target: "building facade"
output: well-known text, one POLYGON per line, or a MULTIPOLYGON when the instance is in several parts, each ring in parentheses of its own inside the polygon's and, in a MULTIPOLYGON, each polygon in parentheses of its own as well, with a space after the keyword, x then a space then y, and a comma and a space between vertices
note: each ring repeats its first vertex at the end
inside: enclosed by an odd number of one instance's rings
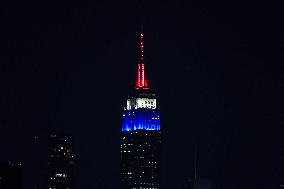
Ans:
POLYGON ((141 53, 140 60, 138 64, 137 81, 136 79, 135 87, 133 94, 126 99, 126 105, 124 108, 122 115, 121 142, 121 189, 157 189, 161 188, 161 141, 160 118, 160 112, 158 106, 156 94, 153 93, 149 86, 145 72, 144 59, 144 37, 142 32, 140 35, 140 47, 141 53))
POLYGON ((48 189, 73 189, 74 187, 74 182, 73 184, 74 179, 73 174, 74 159, 73 148, 73 142, 71 137, 64 134, 52 134, 49 136, 48 145, 48 189))

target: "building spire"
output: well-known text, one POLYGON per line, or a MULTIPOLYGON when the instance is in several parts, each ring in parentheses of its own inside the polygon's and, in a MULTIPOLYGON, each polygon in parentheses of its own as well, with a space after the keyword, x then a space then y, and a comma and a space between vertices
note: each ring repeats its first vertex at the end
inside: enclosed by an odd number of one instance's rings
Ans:
POLYGON ((136 89, 141 89, 145 90, 149 89, 148 82, 145 72, 144 59, 144 39, 143 26, 141 27, 140 40, 140 57, 139 61, 138 66, 137 78, 135 86, 136 89))

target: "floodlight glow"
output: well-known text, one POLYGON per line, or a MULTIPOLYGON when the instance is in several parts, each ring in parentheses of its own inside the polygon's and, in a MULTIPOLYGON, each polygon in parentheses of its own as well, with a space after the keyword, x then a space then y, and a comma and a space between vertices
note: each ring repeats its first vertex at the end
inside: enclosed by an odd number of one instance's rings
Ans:
POLYGON ((158 108, 156 106, 156 99, 148 98, 134 98, 130 99, 127 99, 127 103, 126 108, 127 110, 143 108, 150 109, 154 109, 158 108))
POLYGON ((124 116, 123 115, 122 125, 122 131, 124 132, 128 131, 141 130, 160 130, 160 121, 159 114, 160 116, 159 110, 155 109, 156 110, 142 109, 138 109, 134 110, 124 110, 123 114, 124 116))
POLYGON ((145 71, 144 60, 144 42, 143 33, 141 33, 140 38, 140 49, 141 53, 140 58, 140 63, 138 65, 137 79, 135 84, 135 88, 137 89, 141 89, 145 90, 149 89, 148 81, 146 77, 145 71))

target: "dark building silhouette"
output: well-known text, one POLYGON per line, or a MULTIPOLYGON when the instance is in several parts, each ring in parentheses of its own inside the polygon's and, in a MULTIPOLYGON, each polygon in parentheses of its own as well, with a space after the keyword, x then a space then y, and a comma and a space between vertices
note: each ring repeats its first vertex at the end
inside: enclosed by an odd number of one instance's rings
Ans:
POLYGON ((73 173, 74 159, 73 148, 73 144, 72 137, 64 134, 52 134, 49 136, 48 143, 48 189, 73 189, 74 185, 73 180, 74 182, 73 173))
POLYGON ((22 187, 22 166, 20 163, 10 162, 4 162, 0 163, 0 189, 21 189, 22 187))
POLYGON ((141 54, 140 61, 138 65, 138 73, 134 91, 132 95, 127 98, 125 107, 123 113, 121 140, 121 189, 156 189, 161 188, 160 178, 161 172, 161 142, 160 119, 160 113, 158 108, 156 95, 151 91, 145 74, 144 59, 144 47, 143 32, 140 35, 140 44, 141 54))

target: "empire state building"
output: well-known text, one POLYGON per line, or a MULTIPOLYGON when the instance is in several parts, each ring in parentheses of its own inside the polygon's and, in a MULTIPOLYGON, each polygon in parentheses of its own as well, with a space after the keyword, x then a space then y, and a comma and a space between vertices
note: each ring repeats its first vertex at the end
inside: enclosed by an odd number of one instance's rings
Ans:
POLYGON ((161 141, 160 118, 160 114, 156 94, 153 93, 149 86, 148 80, 145 73, 144 56, 144 36, 142 32, 140 35, 140 44, 139 44, 141 53, 138 65, 137 74, 137 79, 133 90, 133 94, 126 99, 126 103, 122 115, 121 142, 121 189, 157 189, 161 188, 161 141))

